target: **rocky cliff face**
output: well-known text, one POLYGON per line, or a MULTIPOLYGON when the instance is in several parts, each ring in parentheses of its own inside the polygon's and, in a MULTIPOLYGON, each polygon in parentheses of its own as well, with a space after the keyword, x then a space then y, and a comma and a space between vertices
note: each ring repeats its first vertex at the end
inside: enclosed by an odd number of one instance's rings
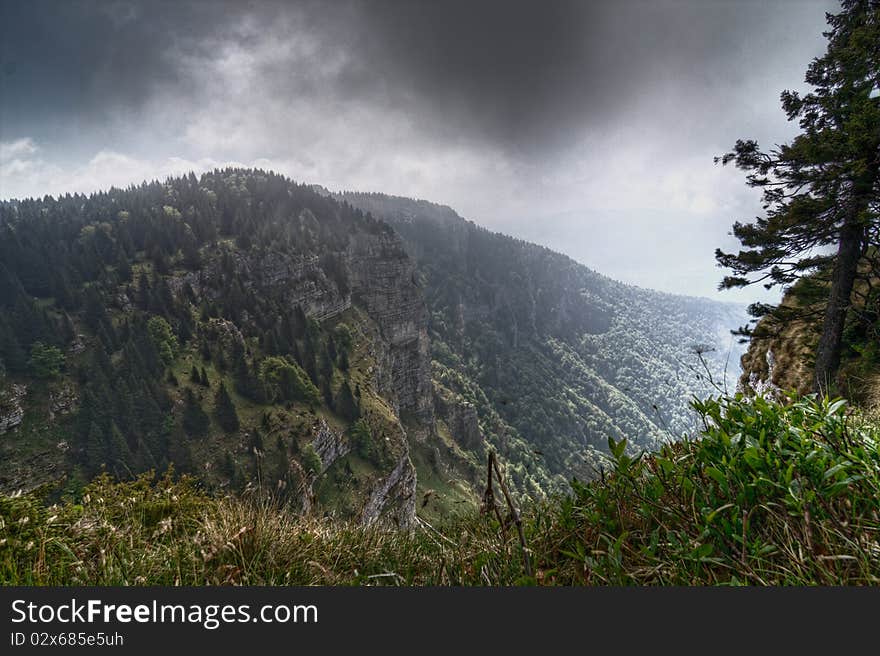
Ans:
MULTIPOLYGON (((414 279, 414 266, 396 234, 386 228, 374 233, 358 232, 351 235, 346 250, 331 254, 335 271, 328 272, 326 263, 315 254, 234 251, 229 255, 235 274, 242 282, 246 293, 270 294, 283 298, 289 308, 300 306, 308 317, 321 321, 335 317, 355 304, 363 308, 379 327, 383 341, 376 355, 381 369, 377 372, 381 392, 393 401, 398 411, 411 412, 423 423, 430 424, 433 418, 433 405, 430 366, 430 348, 427 327, 427 314, 422 294, 414 279)), ((203 269, 172 279, 169 284, 179 294, 188 284, 198 297, 215 298, 223 275, 221 258, 213 258, 203 269)))
MULTIPOLYGON (((233 273, 241 280, 245 293, 268 293, 280 295, 289 301, 291 309, 299 304, 306 315, 319 321, 336 315, 350 307, 351 300, 349 295, 341 293, 337 284, 328 278, 321 266, 320 259, 315 253, 284 253, 276 251, 246 252, 235 250, 228 254, 233 273)), ((215 298, 223 280, 223 263, 220 257, 214 257, 200 270, 169 280, 169 284, 178 294, 188 283, 198 297, 215 298)))
POLYGON ((321 419, 317 425, 314 438, 312 442, 312 446, 321 460, 322 468, 320 473, 324 473, 328 469, 334 464, 336 460, 348 454, 351 450, 350 442, 341 434, 331 429, 325 420, 321 419))
MULTIPOLYGON (((775 393, 779 390, 796 391, 801 395, 811 392, 813 375, 812 363, 821 328, 817 322, 800 319, 791 319, 782 324, 776 323, 769 316, 761 319, 755 328, 755 333, 741 359, 742 372, 738 387, 748 393, 775 393)), ((798 307, 796 298, 790 293, 783 298, 782 305, 798 307)))
POLYGON ((27 393, 27 385, 12 384, 4 391, 0 392, 0 435, 1 435, 17 427, 22 423, 24 416, 24 408, 23 404, 27 393))
POLYGON ((75 411, 78 400, 78 396, 75 386, 70 383, 62 383, 50 392, 49 419, 53 419, 58 415, 66 415, 75 411))
POLYGON ((438 388, 435 393, 435 405, 438 418, 445 422, 454 440, 464 449, 476 452, 480 452, 485 445, 485 440, 480 430, 477 410, 474 405, 464 400, 455 398, 451 392, 438 388))
POLYGON ((699 347, 713 379, 733 388, 737 360, 741 351, 728 332, 746 319, 745 309, 700 299, 672 296, 617 283, 551 250, 482 228, 438 204, 377 194, 351 192, 333 196, 387 221, 397 231, 414 262, 427 299, 435 381, 474 405, 483 435, 476 429, 472 410, 435 397, 436 413, 460 448, 470 452, 483 439, 517 470, 513 483, 521 490, 566 490, 571 477, 590 478, 602 463, 598 453, 607 449, 608 439, 628 438, 633 446, 650 449, 696 428, 689 398, 715 393, 694 351, 699 347))
POLYGON ((301 497, 303 513, 309 513, 314 506, 315 502, 314 484, 317 477, 331 468, 338 459, 346 456, 351 450, 351 444, 345 436, 333 430, 322 418, 315 426, 314 437, 311 444, 321 461, 321 471, 316 474, 309 475, 305 472, 296 460, 291 460, 290 465, 304 483, 301 497))
POLYGON ((396 401, 400 410, 414 413, 425 424, 433 420, 433 406, 430 364, 430 348, 427 327, 427 313, 421 292, 414 280, 414 265, 407 256, 398 237, 392 233, 383 231, 380 235, 352 239, 347 252, 347 266, 351 279, 353 297, 376 322, 389 349, 390 368, 386 377, 387 390, 396 401))
POLYGON ((361 516, 361 521, 365 524, 371 524, 377 521, 381 515, 387 518, 395 525, 402 528, 408 527, 415 521, 416 477, 416 473, 407 449, 400 457, 397 463, 389 475, 376 486, 366 503, 361 516))

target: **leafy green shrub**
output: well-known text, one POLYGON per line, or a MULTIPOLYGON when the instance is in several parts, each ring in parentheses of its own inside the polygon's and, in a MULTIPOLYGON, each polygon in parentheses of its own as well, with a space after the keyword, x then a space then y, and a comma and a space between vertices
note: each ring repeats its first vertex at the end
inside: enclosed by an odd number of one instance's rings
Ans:
POLYGON ((574 497, 561 501, 555 527, 565 535, 559 547, 558 571, 585 582, 620 584, 832 584, 875 583, 880 581, 880 455, 878 449, 879 429, 847 411, 845 402, 806 398, 782 405, 759 397, 749 401, 739 396, 693 402, 705 423, 701 439, 668 446, 651 458, 626 455, 623 443, 611 443, 615 471, 593 485, 573 484, 574 497))
POLYGON ((35 377, 43 379, 50 379, 57 378, 61 370, 65 363, 65 357, 61 350, 54 346, 46 345, 41 342, 35 342, 31 347, 31 354, 28 364, 31 371, 35 377))
POLYGON ((320 398, 319 392, 306 373, 299 365, 283 357, 272 356, 266 358, 260 363, 259 372, 259 378, 265 387, 270 402, 281 400, 300 400, 316 404, 320 398))
POLYGON ((323 465, 320 457, 317 453, 312 445, 308 443, 303 450, 302 455, 302 465, 307 472, 315 474, 320 473, 323 465))

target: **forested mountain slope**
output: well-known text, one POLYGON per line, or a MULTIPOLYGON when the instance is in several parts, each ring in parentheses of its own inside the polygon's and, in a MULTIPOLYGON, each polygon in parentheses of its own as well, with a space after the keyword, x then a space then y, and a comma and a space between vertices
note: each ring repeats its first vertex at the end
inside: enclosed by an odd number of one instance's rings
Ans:
MULTIPOLYGON (((0 487, 7 491, 62 479, 71 491, 103 469, 125 478, 142 471, 169 467, 196 474, 206 486, 221 491, 255 488, 272 491, 297 504, 371 522, 382 514, 404 524, 414 517, 417 489, 416 467, 437 469, 443 451, 444 502, 474 501, 462 452, 435 433, 425 306, 401 241, 389 226, 283 177, 258 171, 226 170, 91 195, 4 202, 0 207, 0 487)), ((420 478, 428 485, 437 474, 432 470, 420 478)))
POLYGON ((461 218, 447 206, 378 194, 343 193, 336 196, 390 223, 403 239, 423 281, 428 308, 434 379, 439 395, 462 396, 475 406, 486 438, 528 479, 530 472, 541 486, 573 476, 591 478, 598 463, 595 452, 607 450, 608 438, 627 439, 632 447, 650 449, 693 429, 695 416, 689 405, 691 398, 718 391, 709 379, 733 392, 742 349, 729 332, 746 321, 745 307, 695 298, 670 295, 618 283, 546 248, 489 231, 461 218))

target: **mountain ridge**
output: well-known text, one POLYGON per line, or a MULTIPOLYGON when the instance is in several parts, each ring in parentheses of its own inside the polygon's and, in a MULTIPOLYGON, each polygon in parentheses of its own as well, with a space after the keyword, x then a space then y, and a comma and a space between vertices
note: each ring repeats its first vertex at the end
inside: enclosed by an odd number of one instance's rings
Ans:
MULTIPOLYGON (((460 223, 489 232, 498 236, 505 237, 543 251, 555 257, 565 258, 573 264, 586 270, 597 277, 615 285, 680 300, 696 300, 729 307, 738 311, 745 312, 749 304, 736 301, 725 300, 706 296, 673 292, 623 281, 603 273, 595 268, 580 261, 575 257, 557 250, 552 247, 485 226, 461 215, 452 207, 443 203, 429 200, 379 192, 369 192, 345 190, 333 191, 320 184, 310 184, 309 187, 324 196, 344 201, 349 201, 358 197, 373 198, 413 205, 416 209, 421 208, 435 209, 448 215, 448 223, 453 224, 460 223)), ((412 212, 397 220, 391 219, 390 223, 413 221, 421 214, 412 212)), ((420 215, 431 217, 430 212, 420 215)), ((370 203, 364 203, 363 207, 368 207, 370 203)))

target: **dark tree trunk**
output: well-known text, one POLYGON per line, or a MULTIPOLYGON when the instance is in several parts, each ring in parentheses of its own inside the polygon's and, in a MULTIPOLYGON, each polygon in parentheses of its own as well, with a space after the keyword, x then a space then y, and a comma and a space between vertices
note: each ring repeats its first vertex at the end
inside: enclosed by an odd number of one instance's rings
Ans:
POLYGON ((840 361, 842 346, 842 336, 861 253, 863 227, 855 222, 848 222, 841 229, 839 247, 834 264, 830 292, 821 335, 817 349, 814 379, 814 390, 821 394, 827 394, 835 380, 840 361))

